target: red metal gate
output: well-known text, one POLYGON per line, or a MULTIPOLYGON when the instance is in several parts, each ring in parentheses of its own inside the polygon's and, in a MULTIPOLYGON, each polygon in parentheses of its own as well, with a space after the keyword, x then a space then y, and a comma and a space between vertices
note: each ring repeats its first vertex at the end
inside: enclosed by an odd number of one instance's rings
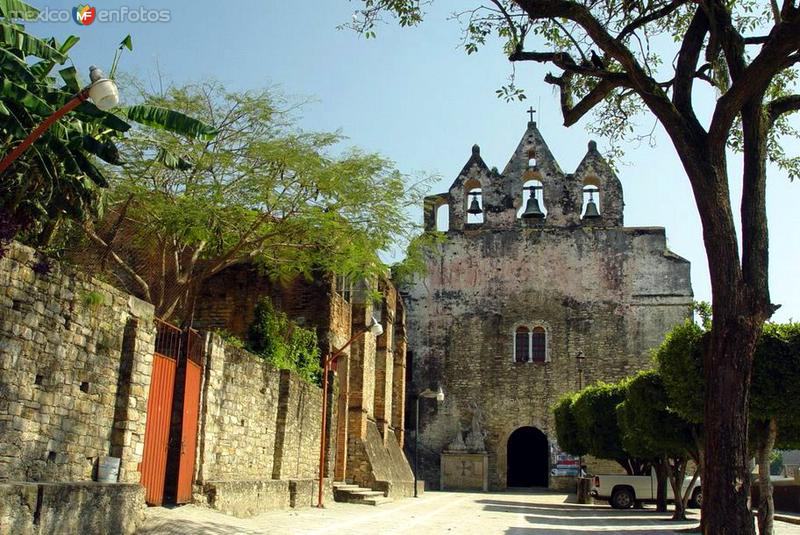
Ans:
POLYGON ((181 429, 180 454, 176 500, 177 504, 191 502, 197 439, 201 379, 202 373, 202 359, 203 351, 202 340, 196 331, 189 329, 187 333, 185 375, 181 429))
POLYGON ((156 340, 150 389, 148 397, 143 457, 140 467, 141 477, 141 484, 145 487, 147 503, 151 505, 161 505, 163 501, 172 407, 177 362, 181 352, 181 330, 161 320, 156 320, 156 340))

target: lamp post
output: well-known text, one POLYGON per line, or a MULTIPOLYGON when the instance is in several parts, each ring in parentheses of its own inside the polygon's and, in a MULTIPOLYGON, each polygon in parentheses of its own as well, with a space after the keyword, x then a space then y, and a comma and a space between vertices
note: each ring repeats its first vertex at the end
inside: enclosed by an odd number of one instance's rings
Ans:
POLYGON ((321 427, 320 448, 319 476, 318 487, 318 508, 324 508, 323 499, 324 468, 325 464, 326 454, 327 412, 328 378, 330 368, 338 357, 357 339, 368 332, 377 337, 383 334, 383 326, 373 317, 372 322, 367 328, 356 333, 346 342, 346 344, 332 354, 325 358, 323 365, 322 419, 321 427))
MULTIPOLYGON (((582 351, 579 351, 576 356, 578 375, 578 391, 582 390, 583 386, 584 363, 586 358, 582 351)), ((583 467, 582 454, 579 458, 579 465, 578 476, 582 478, 583 467)))
POLYGON ((582 390, 583 386, 583 382, 584 364, 586 358, 581 350, 579 351, 576 356, 578 375, 578 391, 582 390))
POLYGON ((436 399, 438 403, 443 401, 445 397, 442 387, 440 385, 436 391, 427 389, 419 393, 416 398, 416 408, 415 431, 414 460, 414 497, 418 497, 417 481, 418 465, 418 453, 419 417, 419 404, 420 398, 436 399))
POLYGON ((119 93, 115 82, 105 77, 104 73, 93 65, 90 69, 90 84, 84 88, 63 106, 39 125, 16 147, 0 162, 0 175, 58 120, 86 100, 91 99, 100 110, 107 110, 116 106, 119 101, 119 93))

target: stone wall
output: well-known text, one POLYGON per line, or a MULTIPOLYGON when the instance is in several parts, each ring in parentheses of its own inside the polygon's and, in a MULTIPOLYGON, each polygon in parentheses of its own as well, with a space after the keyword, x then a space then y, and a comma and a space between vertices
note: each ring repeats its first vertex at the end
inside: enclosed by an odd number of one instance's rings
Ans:
POLYGON ((687 263, 666 251, 663 229, 619 229, 527 231, 521 234, 510 231, 451 232, 432 262, 425 283, 417 285, 408 293, 410 346, 414 354, 413 392, 442 385, 448 395, 442 407, 422 402, 421 464, 425 481, 438 482, 438 455, 454 438, 456 433, 467 430, 477 410, 482 418, 489 452, 490 485, 494 488, 505 488, 506 444, 511 433, 521 426, 534 426, 554 440, 551 408, 562 394, 577 389, 579 380, 575 357, 581 351, 585 357, 583 385, 599 381, 614 381, 650 366, 649 349, 657 345, 671 326, 685 319, 691 299, 687 263), (519 324, 545 326, 548 362, 514 362, 514 331, 519 324), (657 279, 657 285, 644 281, 657 279))
MULTIPOLYGON (((0 531, 14 525, 13 533, 133 532, 144 504, 138 468, 142 460, 146 414, 155 338, 153 307, 114 288, 56 263, 45 265, 31 249, 12 243, 0 261, 0 482, 9 482, 0 489, 0 531), (99 457, 112 456, 121 458, 119 481, 125 486, 94 483, 99 457), (104 529, 101 518, 108 518, 104 529)), ((235 514, 249 514, 271 508, 310 505, 315 501, 321 419, 321 390, 287 371, 279 371, 254 355, 222 343, 219 337, 211 335, 206 338, 195 478, 202 499, 235 514)), ((336 429, 337 421, 334 407, 329 429, 336 429)), ((329 402, 338 394, 334 380, 329 402)))
MULTIPOLYGON (((30 248, 11 242, 0 260, 0 438, 0 480, 30 482, 72 482, 91 481, 95 475, 99 457, 112 456, 121 458, 119 482, 138 483, 140 475, 137 470, 142 458, 147 400, 154 341, 153 310, 152 306, 72 269, 43 260, 30 248)), ((77 494, 100 492, 86 487, 77 494)), ((70 508, 84 502, 78 499, 70 508)))
POLYGON ((213 480, 272 478, 280 386, 280 371, 271 366, 261 359, 243 350, 224 344, 219 337, 211 335, 208 339, 201 399, 200 419, 198 433, 198 471, 196 480, 199 484, 213 480))
POLYGON ((52 263, 49 273, 41 273, 40 261, 31 249, 12 243, 0 263, 0 308, 2 312, 0 329, 0 479, 28 481, 72 481, 91 480, 99 457, 113 455, 123 458, 119 481, 138 482, 137 464, 141 461, 147 392, 149 387, 154 331, 151 306, 100 282, 52 263))
MULTIPOLYGON (((309 384, 287 370, 282 370, 280 378, 280 396, 277 422, 278 434, 276 442, 273 477, 277 479, 312 479, 318 477, 319 465, 319 451, 322 411, 322 391, 314 385, 309 384)), ((328 429, 335 428, 335 421, 328 429)))
MULTIPOLYGON (((202 391, 198 440, 196 486, 198 492, 196 499, 222 511, 239 516, 247 516, 271 509, 311 505, 315 499, 316 485, 314 481, 318 476, 322 394, 321 389, 304 381, 292 372, 277 369, 259 357, 225 343, 214 334, 206 336, 205 378, 202 391)), ((331 429, 336 429, 335 412, 331 429)))

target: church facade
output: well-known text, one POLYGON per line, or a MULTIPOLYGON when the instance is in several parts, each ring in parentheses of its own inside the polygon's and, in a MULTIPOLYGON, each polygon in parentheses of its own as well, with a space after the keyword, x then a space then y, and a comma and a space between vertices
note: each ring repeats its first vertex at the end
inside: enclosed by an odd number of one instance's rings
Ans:
POLYGON ((433 233, 448 218, 444 238, 427 253, 427 272, 403 289, 407 312, 408 360, 411 372, 408 394, 408 429, 414 433, 415 404, 419 402, 418 476, 434 488, 453 477, 468 487, 484 477, 492 490, 512 486, 554 486, 561 456, 556 442, 552 407, 561 395, 597 381, 614 381, 651 366, 650 350, 661 342, 665 333, 688 316, 692 300, 689 262, 668 250, 664 228, 632 228, 623 226, 623 191, 619 180, 592 142, 577 169, 569 174, 561 170, 533 121, 529 123, 521 140, 502 173, 484 163, 478 145, 448 191, 425 198, 425 228, 433 233), (440 471, 446 452, 463 453, 466 461, 458 461, 455 475, 440 471), (441 403, 417 393, 441 387, 446 397, 441 403), (468 454, 484 458, 470 464, 468 454))

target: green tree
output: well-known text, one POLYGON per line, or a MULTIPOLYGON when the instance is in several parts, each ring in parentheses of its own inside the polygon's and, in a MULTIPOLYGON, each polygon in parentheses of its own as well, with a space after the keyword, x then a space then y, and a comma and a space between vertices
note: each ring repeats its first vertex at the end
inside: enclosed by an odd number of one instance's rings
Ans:
MULTIPOLYGON (((208 126, 169 109, 136 106, 118 109, 113 112, 101 111, 90 101, 84 101, 73 111, 56 123, 0 176, 0 243, 20 237, 46 246, 63 220, 85 221, 96 210, 101 192, 108 184, 107 174, 100 163, 117 166, 125 163, 117 144, 131 128, 132 120, 152 128, 169 130, 181 136, 211 139, 214 133, 208 126)), ((0 0, 0 155, 4 156, 19 144, 37 126, 72 99, 84 86, 79 73, 71 63, 68 53, 80 40, 71 35, 61 43, 54 38, 40 39, 26 32, 20 21, 37 16, 38 10, 18 0, 0 0)), ((122 48, 133 49, 128 36, 119 47, 114 65, 122 48)))
POLYGON ((316 332, 302 327, 291 321, 284 312, 276 310, 270 299, 264 297, 259 300, 255 308, 253 320, 247 331, 246 349, 260 356, 278 368, 292 370, 310 383, 321 385, 322 373, 320 362, 320 353, 316 332))
POLYGON ((564 395, 553 408, 557 441, 560 449, 571 455, 579 457, 586 455, 589 451, 585 444, 581 441, 581 437, 574 412, 574 402, 580 393, 570 393, 564 395))
MULTIPOLYGON (((690 497, 691 484, 684 491, 683 487, 689 459, 699 463, 699 449, 695 438, 697 434, 696 425, 689 422, 669 407, 671 403, 660 374, 654 370, 639 373, 623 383, 626 389, 625 401, 617 405, 617 415, 625 450, 638 457, 657 459, 664 468, 664 483, 668 480, 672 487, 675 498, 674 520, 685 520, 687 503, 690 497)), ((697 471, 693 477, 693 482, 699 475, 697 471)))
MULTIPOLYGON (((645 462, 630 455, 623 446, 621 434, 616 415, 616 407, 625 400, 625 387, 621 384, 598 383, 585 388, 576 395, 571 405, 577 430, 577 444, 583 445, 587 453, 597 458, 613 460, 619 463, 625 469, 628 474, 640 474, 649 469, 649 465, 645 462)), ((556 419, 557 435, 567 435, 568 431, 563 428, 559 430, 559 423, 556 419)))
MULTIPOLYGON (((759 508, 759 532, 763 535, 772 534, 772 520, 774 511, 771 482, 768 476, 770 453, 774 447, 792 448, 800 445, 800 415, 794 401, 800 394, 800 327, 796 324, 778 324, 766 323, 757 345, 749 404, 749 417, 750 453, 755 455, 759 468, 760 503, 759 508)), ((703 376, 704 349, 708 342, 709 333, 688 320, 683 324, 673 329, 655 353, 655 358, 673 407, 682 417, 695 424, 703 423, 703 381, 697 379, 703 376)), ((700 428, 695 428, 695 437, 701 441, 705 435, 700 428)), ((700 446, 700 464, 703 471, 706 465, 700 446)))
MULTIPOLYGON (((564 124, 571 127, 590 112, 595 112, 591 127, 615 142, 637 136, 635 121, 645 115, 655 118, 669 137, 689 179, 702 224, 712 288, 715 325, 705 357, 705 422, 707 427, 706 456, 716 461, 704 471, 704 528, 708 533, 746 535, 755 532, 749 506, 747 402, 755 348, 763 324, 774 312, 768 285, 768 230, 766 212, 767 160, 778 163, 793 177, 800 176, 800 157, 786 154, 780 138, 798 133, 787 117, 800 109, 797 81, 800 62, 800 8, 795 0, 656 0, 645 2, 633 0, 474 0, 455 16, 464 23, 464 48, 470 54, 497 35, 502 42, 503 52, 513 62, 533 61, 557 68, 544 79, 559 90, 564 124), (729 148, 741 154, 742 203, 739 215, 741 242, 737 236, 728 165, 729 148), (718 94, 708 111, 708 88, 718 94)), ((424 3, 417 0, 364 0, 348 26, 374 38, 376 23, 387 13, 405 27, 422 21, 424 3)), ((497 92, 508 99, 524 98, 524 93, 513 82, 497 92)))
POLYGON ((759 472, 759 483, 758 526, 760 535, 771 535, 773 531, 774 506, 772 485, 770 477, 773 447, 789 449, 800 446, 800 410, 796 401, 800 395, 800 324, 771 324, 767 323, 757 346, 753 374, 750 405, 751 437, 759 472))
POLYGON ((695 424, 702 424, 704 420, 703 404, 705 386, 703 376, 703 341, 708 332, 688 318, 684 323, 676 326, 666 335, 665 339, 654 352, 654 360, 671 402, 671 406, 688 421, 695 424))
POLYGON ((142 92, 142 103, 176 109, 206 121, 220 133, 215 140, 186 140, 164 131, 156 137, 129 135, 121 150, 131 163, 112 181, 105 217, 97 225, 86 225, 96 266, 106 266, 129 291, 153 303, 159 316, 189 321, 196 291, 206 279, 241 261, 257 264, 270 276, 288 278, 300 275, 311 277, 316 270, 355 277, 382 274, 387 270, 378 254, 411 237, 415 230, 406 208, 417 204, 425 184, 401 174, 390 160, 354 149, 340 150, 341 134, 300 131, 293 123, 292 104, 270 91, 228 92, 219 83, 204 83, 168 89, 162 96, 142 92))

